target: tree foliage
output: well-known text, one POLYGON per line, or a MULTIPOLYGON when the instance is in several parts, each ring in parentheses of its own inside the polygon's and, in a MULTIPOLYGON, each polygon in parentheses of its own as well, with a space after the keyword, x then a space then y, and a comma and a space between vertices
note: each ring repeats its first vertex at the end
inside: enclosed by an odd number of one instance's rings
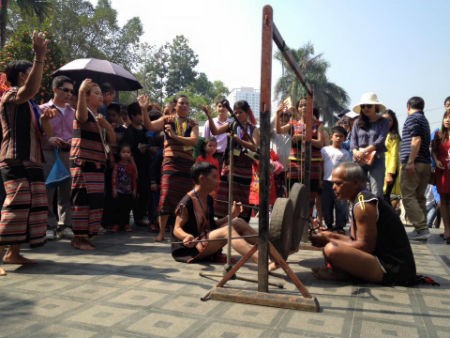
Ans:
MULTIPOLYGON (((16 59, 32 59, 30 33, 35 29, 48 32, 48 36, 52 41, 46 64, 42 94, 38 99, 48 99, 51 94, 51 72, 74 59, 91 57, 108 60, 121 65, 135 73, 137 78, 143 86, 143 91, 151 97, 152 101, 162 104, 175 94, 183 92, 191 99, 192 114, 200 110, 201 106, 212 103, 220 96, 229 95, 229 89, 220 81, 211 82, 205 73, 198 72, 196 68, 199 62, 198 56, 190 46, 187 38, 179 34, 171 41, 159 47, 139 42, 143 32, 141 20, 137 17, 130 19, 120 28, 117 19, 117 11, 112 8, 109 0, 99 0, 96 6, 86 0, 20 0, 12 1, 0 0, 2 4, 6 2, 10 5, 7 9, 8 18, 6 28, 7 43, 0 53, 0 72, 8 61, 16 59), (46 3, 44 7, 38 9, 32 6, 46 3), (29 3, 29 9, 22 8, 22 3, 29 3)), ((136 99, 136 92, 124 92, 119 94, 122 102, 129 103, 136 99)), ((204 120, 204 114, 200 113, 198 117, 204 120)))
POLYGON ((38 3, 46 3, 47 10, 39 15, 47 14, 46 18, 35 15, 30 17, 20 5, 20 3, 33 1, 12 1, 8 9, 9 19, 7 24, 9 35, 6 44, 0 54, 0 72, 8 60, 23 59, 32 60, 30 33, 35 29, 47 32, 47 36, 52 40, 44 74, 43 92, 45 97, 51 95, 50 73, 73 59, 91 57, 106 59, 122 65, 130 70, 137 65, 139 60, 137 51, 140 46, 139 41, 142 34, 142 25, 139 18, 132 18, 121 28, 117 22, 117 12, 111 8, 110 1, 106 0, 99 0, 95 8, 89 1, 79 0, 68 1, 62 0, 34 1, 38 3))
POLYGON ((139 18, 135 17, 127 21, 123 27, 119 26, 117 20, 117 11, 111 7, 110 1, 106 0, 99 0, 95 8, 89 1, 79 0, 63 1, 65 0, 51 0, 55 2, 52 20, 52 27, 58 36, 58 42, 65 58, 69 60, 91 57, 108 60, 121 65, 130 70, 136 67, 138 60, 138 53, 140 38, 143 33, 142 23, 139 18))
POLYGON ((166 86, 166 92, 167 96, 171 96, 188 87, 196 78, 197 72, 194 70, 198 63, 198 57, 189 45, 188 40, 182 35, 177 35, 168 46, 169 57, 168 60, 168 68, 166 86))
POLYGON ((13 32, 11 23, 17 23, 17 15, 12 18, 16 20, 11 20, 10 16, 14 11, 20 13, 20 17, 21 21, 35 17, 37 18, 39 22, 43 22, 44 20, 49 14, 52 8, 52 4, 48 1, 42 0, 18 0, 14 1, 8 0, 0 0, 0 47, 4 46, 6 42, 6 38, 9 33, 13 32))
MULTIPOLYGON (((326 72, 330 64, 322 58, 322 54, 314 55, 314 47, 310 42, 296 50, 290 50, 305 79, 313 91, 314 105, 321 110, 324 121, 333 124, 333 113, 337 113, 345 108, 349 102, 349 98, 345 90, 327 79, 326 72)), ((277 82, 275 88, 275 94, 280 100, 290 96, 294 101, 306 96, 306 91, 302 85, 297 79, 294 73, 284 59, 281 53, 277 52, 274 57, 283 63, 284 72, 277 82)))
MULTIPOLYGON (((31 41, 32 32, 28 30, 26 26, 21 26, 18 31, 15 32, 3 49, 0 50, 0 69, 3 70, 7 63, 13 60, 33 60, 32 39, 31 41)), ((60 50, 56 44, 50 43, 48 46, 48 50, 46 56, 46 61, 44 65, 43 80, 41 84, 41 88, 39 93, 35 98, 37 102, 43 102, 49 99, 52 92, 51 89, 51 83, 52 79, 51 74, 53 72, 64 62, 60 50)), ((54 41, 54 37, 50 32, 46 31, 48 38, 52 41, 54 41)))
MULTIPOLYGON (((211 82, 205 73, 198 72, 194 69, 198 63, 198 57, 189 45, 188 41, 182 34, 174 38, 171 42, 157 48, 146 44, 142 45, 140 60, 141 66, 136 76, 143 86, 144 92, 148 94, 152 100, 161 104, 165 101, 169 100, 176 94, 182 92, 189 97, 193 108, 212 103, 219 97, 228 95, 229 91, 222 81, 217 81, 211 82)), ((204 115, 200 114, 201 119, 204 119, 204 115)))

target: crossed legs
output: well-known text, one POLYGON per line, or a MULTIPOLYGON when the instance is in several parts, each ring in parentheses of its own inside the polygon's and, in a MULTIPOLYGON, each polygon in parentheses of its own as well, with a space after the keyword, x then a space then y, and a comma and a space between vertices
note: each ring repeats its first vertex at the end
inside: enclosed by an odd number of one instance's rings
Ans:
POLYGON ((384 273, 377 258, 371 254, 355 248, 330 242, 322 249, 327 262, 330 263, 333 269, 324 268, 314 269, 313 270, 314 275, 319 279, 325 279, 332 280, 341 279, 346 274, 368 282, 382 282, 384 275, 384 273))

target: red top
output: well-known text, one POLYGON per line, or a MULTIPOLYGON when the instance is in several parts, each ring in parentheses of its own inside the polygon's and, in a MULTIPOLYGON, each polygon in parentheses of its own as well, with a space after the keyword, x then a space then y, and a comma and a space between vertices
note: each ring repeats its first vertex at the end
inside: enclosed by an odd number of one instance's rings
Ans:
POLYGON ((136 184, 137 176, 137 171, 136 167, 133 162, 128 162, 130 163, 124 164, 119 162, 115 164, 113 171, 112 178, 112 185, 113 191, 117 191, 118 193, 125 194, 130 194, 136 191, 137 183, 136 184))

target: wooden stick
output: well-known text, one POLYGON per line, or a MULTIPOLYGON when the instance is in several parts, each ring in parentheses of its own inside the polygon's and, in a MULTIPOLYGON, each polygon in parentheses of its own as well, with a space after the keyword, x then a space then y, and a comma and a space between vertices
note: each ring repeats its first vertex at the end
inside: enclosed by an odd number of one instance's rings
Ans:
MULTIPOLYGON (((253 209, 258 210, 259 208, 258 206, 252 205, 244 204, 240 202, 237 202, 237 206, 242 206, 244 207, 253 209)), ((215 202, 227 204, 229 204, 229 202, 228 201, 215 199, 215 202)))
MULTIPOLYGON (((217 238, 213 239, 205 239, 193 240, 188 243, 196 243, 209 242, 222 241, 226 241, 229 239, 225 238, 217 238)), ((236 237, 231 237, 231 240, 240 239, 251 238, 255 238, 259 236, 256 234, 253 235, 247 235, 236 237)), ((170 243, 173 244, 184 244, 184 242, 182 241, 174 241, 170 243)))

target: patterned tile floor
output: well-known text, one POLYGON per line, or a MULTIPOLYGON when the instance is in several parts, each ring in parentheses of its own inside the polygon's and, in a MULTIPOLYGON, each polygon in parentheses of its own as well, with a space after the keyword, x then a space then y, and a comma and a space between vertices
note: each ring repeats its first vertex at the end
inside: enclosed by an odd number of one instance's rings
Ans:
MULTIPOLYGON (((175 262, 171 259, 168 243, 153 243, 154 235, 136 228, 132 234, 107 234, 96 238, 97 250, 90 253, 73 250, 67 240, 52 241, 42 248, 24 251, 28 257, 39 260, 39 264, 26 267, 7 265, 8 277, 0 277, 0 337, 220 337, 224 338, 247 337, 450 337, 450 246, 443 244, 436 230, 427 244, 414 244, 413 248, 419 273, 429 275, 440 283, 440 287, 423 286, 410 288, 323 282, 315 280, 310 273, 310 267, 322 264, 320 251, 302 250, 289 257, 288 263, 321 305, 321 312, 315 313, 211 300, 206 302, 200 300, 214 285, 216 281, 200 277, 198 272, 223 272, 223 265, 188 265, 175 262)), ((298 295, 291 283, 285 279, 282 272, 269 280, 285 283, 286 290, 270 290, 298 295)), ((248 264, 238 272, 238 276, 256 278, 256 265, 248 264)), ((226 285, 256 290, 256 284, 239 281, 231 281, 226 285)))

